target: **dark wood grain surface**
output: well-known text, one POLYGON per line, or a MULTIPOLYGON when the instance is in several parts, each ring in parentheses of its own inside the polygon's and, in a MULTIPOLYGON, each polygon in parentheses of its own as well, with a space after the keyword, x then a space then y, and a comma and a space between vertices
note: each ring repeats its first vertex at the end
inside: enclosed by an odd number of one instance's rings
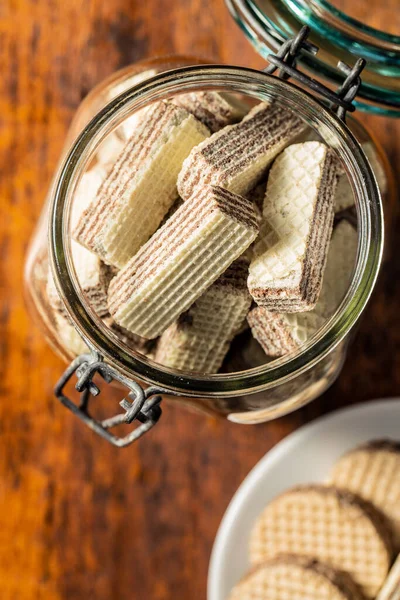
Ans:
MULTIPOLYGON (((146 57, 170 53, 188 53, 256 67, 263 64, 230 18, 222 0, 112 0, 4 0, 0 5, 0 188, 1 192, 0 247, 1 332, 0 337, 0 597, 4 600, 121 600, 205 598, 207 568, 214 535, 229 500, 244 476, 266 451, 301 424, 339 406, 400 393, 400 318, 400 256, 395 235, 379 285, 340 379, 327 394, 299 412, 275 422, 250 428, 190 413, 170 403, 165 409, 162 421, 149 437, 127 451, 117 451, 92 435, 53 400, 52 387, 64 366, 51 352, 26 313, 22 291, 22 272, 25 252, 74 111, 88 90, 117 68, 146 57)), ((394 166, 400 162, 400 122, 360 115, 379 136, 394 166)), ((394 215, 392 224, 398 232, 399 223, 394 215)))

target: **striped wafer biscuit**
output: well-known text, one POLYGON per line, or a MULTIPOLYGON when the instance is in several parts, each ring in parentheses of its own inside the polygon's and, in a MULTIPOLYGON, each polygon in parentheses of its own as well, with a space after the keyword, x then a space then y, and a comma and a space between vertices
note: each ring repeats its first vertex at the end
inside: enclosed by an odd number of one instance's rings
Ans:
POLYGON ((315 306, 320 292, 328 247, 333 225, 333 200, 336 182, 336 169, 337 161, 332 153, 325 145, 318 142, 306 142, 290 146, 284 150, 274 163, 270 171, 263 209, 263 219, 259 237, 254 247, 254 256, 250 266, 248 283, 250 291, 257 304, 279 312, 298 312, 310 310, 315 306))
MULTIPOLYGON (((112 278, 116 275, 115 270, 101 261, 97 256, 73 240, 71 240, 71 248, 73 261, 79 283, 83 294, 86 298, 87 302, 98 316, 102 317, 108 314, 108 304, 107 297, 108 287, 112 278)), ((63 313, 65 310, 64 305, 60 297, 51 272, 49 268, 47 287, 47 293, 50 304, 52 308, 63 313)))
POLYGON ((162 335, 159 341, 155 357, 156 361, 168 367, 185 371, 208 373, 216 373, 221 366, 232 340, 245 320, 252 300, 247 288, 248 262, 239 258, 200 296, 187 312, 183 313, 162 335))
POLYGON ((185 110, 170 103, 162 101, 153 105, 148 109, 140 126, 126 145, 94 200, 83 214, 73 233, 76 240, 101 257, 107 263, 121 268, 130 259, 155 231, 177 196, 176 180, 183 161, 193 147, 208 136, 208 129, 185 110))
POLYGON ((316 560, 295 555, 283 555, 265 562, 253 569, 234 587, 228 600, 365 600, 359 588, 347 574, 333 569, 326 565, 316 560))
POLYGON ((342 488, 347 489, 373 504, 387 519, 391 526, 396 550, 400 552, 400 443, 388 440, 379 440, 364 445, 351 451, 342 457, 335 465, 330 475, 328 482, 342 488))
POLYGON ((163 333, 226 269, 234 260, 238 258, 257 236, 258 224, 254 207, 248 200, 216 186, 208 186, 183 204, 126 266, 111 283, 109 290, 109 311, 117 323, 137 334, 151 339, 163 333))
POLYGON ((317 559, 335 569, 347 573, 361 589, 366 598, 374 598, 384 582, 391 564, 392 552, 390 533, 379 512, 371 505, 350 492, 320 485, 308 485, 291 489, 274 500, 266 507, 253 528, 250 539, 250 559, 253 564, 257 564, 283 553, 291 553, 317 559))
POLYGON ((262 103, 250 111, 240 123, 228 126, 216 133, 193 149, 183 164, 178 180, 178 189, 182 198, 186 200, 203 186, 207 184, 218 185, 238 194, 245 195, 258 183, 265 173, 268 166, 281 150, 293 141, 302 130, 304 126, 301 120, 291 112, 278 106, 276 103, 269 105, 262 103))
MULTIPOLYGON (((94 254, 73 240, 71 240, 71 249, 73 262, 81 289, 87 300, 97 314, 101 317, 107 314, 108 310, 107 303, 107 294, 108 286, 115 273, 113 269, 106 265, 94 254)), ((104 168, 97 166, 84 173, 78 185, 72 202, 70 228, 74 228, 79 220, 83 212, 93 199, 106 176, 104 168)), ((54 310, 67 314, 57 289, 50 269, 48 269, 47 293, 50 304, 54 310)))
MULTIPOLYGON (((340 174, 335 195, 335 213, 348 209, 354 206, 355 201, 353 191, 349 180, 347 174, 344 172, 340 174)), ((371 167, 375 175, 381 195, 386 193, 388 184, 386 174, 380 159, 372 143, 370 142, 366 142, 361 145, 367 157, 371 167)))
POLYGON ((221 93, 213 91, 200 91, 198 92, 192 92, 175 96, 172 100, 173 103, 185 109, 196 117, 200 121, 205 124, 211 132, 215 132, 230 124, 240 121, 249 111, 249 105, 237 98, 232 94, 221 93))
POLYGON ((381 590, 376 599, 377 600, 400 600, 400 553, 391 569, 389 574, 381 590))
POLYGON ((268 356, 279 357, 296 350, 322 326, 327 318, 331 317, 339 305, 346 293, 350 283, 356 257, 358 240, 357 233, 351 224, 342 219, 334 229, 329 249, 320 297, 313 311, 298 313, 281 313, 270 311, 264 307, 256 307, 248 314, 248 319, 253 335, 261 345, 268 356))
POLYGON ((55 318, 56 326, 60 342, 67 351, 74 357, 84 354, 89 352, 89 348, 81 337, 68 318, 59 312, 55 312, 55 318))
POLYGON ((144 355, 148 356, 153 353, 156 345, 156 341, 147 339, 139 336, 131 332, 120 326, 114 321, 112 317, 109 315, 103 319, 104 324, 114 333, 116 337, 131 349, 144 355))

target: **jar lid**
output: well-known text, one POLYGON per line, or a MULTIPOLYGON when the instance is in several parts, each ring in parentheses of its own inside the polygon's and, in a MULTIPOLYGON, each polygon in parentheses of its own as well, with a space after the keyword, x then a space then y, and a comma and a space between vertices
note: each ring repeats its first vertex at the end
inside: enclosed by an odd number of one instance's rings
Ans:
MULTIPOLYGON (((280 47, 283 42, 295 36, 302 25, 306 24, 311 27, 310 41, 320 48, 317 56, 304 52, 298 62, 304 69, 336 86, 340 85, 344 76, 336 66, 339 60, 352 66, 357 58, 361 57, 367 59, 367 65, 363 72, 362 83, 355 103, 359 109, 383 115, 400 116, 400 37, 388 32, 381 31, 355 18, 355 13, 351 16, 344 13, 338 8, 341 4, 340 0, 332 0, 331 4, 325 0, 225 0, 232 15, 260 54, 265 58, 280 47)), ((351 10, 355 10, 357 6, 352 4, 351 10)), ((393 13, 396 17, 395 7, 393 3, 393 13)))

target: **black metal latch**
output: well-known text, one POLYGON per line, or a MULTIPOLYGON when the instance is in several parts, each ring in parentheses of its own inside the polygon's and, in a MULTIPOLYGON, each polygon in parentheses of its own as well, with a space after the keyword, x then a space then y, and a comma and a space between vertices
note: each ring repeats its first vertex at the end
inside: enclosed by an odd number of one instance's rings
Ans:
POLYGON ((162 413, 160 403, 162 399, 160 394, 167 391, 153 386, 144 389, 137 383, 124 376, 104 362, 98 353, 80 355, 74 360, 66 370, 56 385, 55 394, 59 401, 76 415, 92 430, 115 446, 124 447, 137 440, 157 423, 162 413), (129 389, 129 395, 119 403, 125 412, 101 421, 94 419, 89 412, 89 400, 101 392, 93 381, 93 377, 97 372, 107 384, 114 380, 119 382, 129 389), (77 405, 63 393, 64 387, 75 373, 78 378, 75 387, 80 394, 80 401, 77 405), (118 437, 110 432, 111 428, 124 423, 131 424, 135 419, 141 424, 124 437, 118 437))
POLYGON ((352 68, 341 61, 337 63, 338 68, 346 77, 343 83, 336 92, 331 90, 320 82, 302 72, 297 69, 296 64, 298 58, 303 52, 307 52, 316 55, 319 49, 317 46, 307 41, 310 31, 309 26, 304 26, 295 37, 284 42, 281 46, 276 54, 270 54, 266 57, 270 65, 264 69, 264 72, 271 74, 278 70, 278 76, 283 79, 287 79, 292 78, 319 95, 329 102, 331 107, 341 119, 345 120, 346 112, 352 112, 356 109, 352 103, 356 95, 361 84, 361 80, 360 75, 366 64, 365 59, 359 57, 352 68))

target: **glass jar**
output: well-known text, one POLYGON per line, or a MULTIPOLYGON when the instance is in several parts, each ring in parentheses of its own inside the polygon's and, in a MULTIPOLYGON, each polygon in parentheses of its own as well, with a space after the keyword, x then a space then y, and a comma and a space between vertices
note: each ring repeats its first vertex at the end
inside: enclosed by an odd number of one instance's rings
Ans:
POLYGON ((383 222, 380 196, 370 164, 359 142, 373 143, 385 171, 388 167, 382 153, 362 126, 351 118, 348 125, 313 96, 287 81, 259 71, 229 66, 205 65, 192 58, 180 57, 163 61, 148 61, 120 71, 91 92, 80 108, 72 124, 63 155, 29 251, 26 267, 26 292, 28 305, 47 339, 59 355, 69 361, 82 354, 74 361, 58 384, 56 393, 61 401, 101 435, 120 447, 136 439, 135 435, 120 438, 107 434, 110 426, 137 418, 143 423, 140 435, 157 421, 159 414, 154 412, 159 398, 151 403, 151 397, 160 393, 186 405, 242 423, 254 423, 268 420, 287 413, 319 396, 337 377, 343 364, 352 330, 363 310, 374 287, 381 259, 383 243, 383 222), (130 348, 93 311, 80 287, 73 261, 69 234, 72 200, 83 175, 98 159, 99 154, 114 140, 122 124, 152 102, 170 98, 176 94, 209 89, 237 94, 253 101, 275 101, 299 115, 339 157, 351 183, 355 199, 358 233, 358 255, 352 282, 345 297, 332 318, 296 352, 266 364, 259 365, 248 347, 240 348, 240 368, 232 371, 238 363, 236 355, 225 373, 202 375, 173 371, 130 348), (91 379, 96 371, 107 381, 115 380, 130 389, 130 397, 121 404, 126 412, 112 420, 100 422, 89 416, 87 405, 90 392, 95 395, 98 391, 91 379), (69 321, 60 328, 46 292, 50 269, 69 321), (82 392, 82 404, 78 407, 63 394, 64 385, 76 371, 78 378, 77 389, 82 392), (150 69, 154 77, 132 86, 132 78, 150 69), (143 393, 137 382, 150 387, 143 393))
MULTIPOLYGON (((314 56, 307 53, 300 58, 300 64, 306 70, 334 85, 340 84, 340 74, 337 68, 337 61, 341 60, 348 64, 353 64, 355 57, 363 57, 368 61, 363 73, 363 81, 355 103, 359 108, 378 114, 393 116, 399 116, 400 110, 400 36, 389 32, 377 30, 368 24, 368 7, 366 3, 357 3, 321 0, 225 0, 229 10, 241 28, 259 53, 266 58, 271 51, 276 51, 284 41, 293 37, 302 25, 309 25, 311 29, 310 41, 319 47, 318 55, 314 56), (348 15, 338 8, 343 4, 352 12, 359 5, 363 6, 365 13, 348 15)), ((393 4, 393 23, 398 24, 398 8, 393 4)))

